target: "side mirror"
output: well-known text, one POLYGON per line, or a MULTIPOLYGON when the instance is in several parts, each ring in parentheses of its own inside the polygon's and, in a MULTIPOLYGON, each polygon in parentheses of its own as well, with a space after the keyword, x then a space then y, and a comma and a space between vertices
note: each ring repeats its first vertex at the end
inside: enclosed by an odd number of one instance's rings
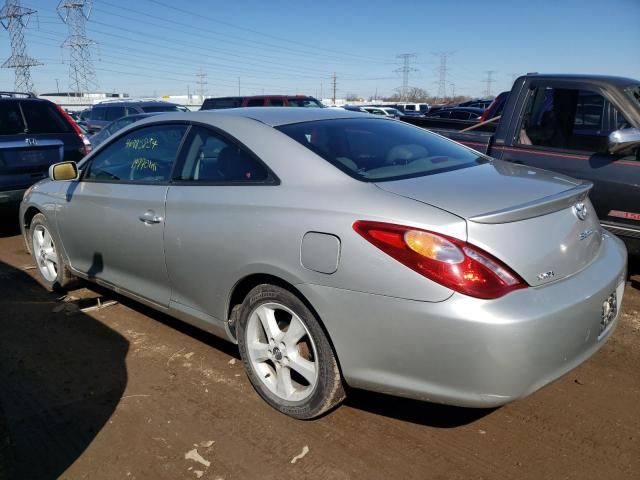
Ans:
POLYGON ((51 180, 58 181, 64 181, 77 180, 79 176, 79 172, 76 163, 72 161, 63 162, 54 164, 50 166, 48 172, 48 176, 51 180))
POLYGON ((614 131, 608 136, 608 149, 611 154, 627 154, 632 152, 636 148, 640 147, 640 128, 627 128, 614 131))

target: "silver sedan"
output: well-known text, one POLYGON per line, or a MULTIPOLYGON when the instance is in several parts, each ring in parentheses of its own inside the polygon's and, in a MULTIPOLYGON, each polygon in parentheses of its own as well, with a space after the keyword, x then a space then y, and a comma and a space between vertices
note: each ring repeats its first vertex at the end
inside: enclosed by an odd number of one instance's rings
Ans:
POLYGON ((627 251, 620 241, 602 230, 587 195, 591 185, 560 175, 494 160, 427 131, 398 121, 334 109, 249 108, 167 115, 143 120, 117 133, 77 165, 69 161, 50 168, 49 177, 28 190, 20 207, 23 232, 45 286, 60 290, 77 278, 91 280, 238 344, 247 375, 257 392, 276 409, 296 418, 316 418, 342 401, 348 386, 473 408, 496 406, 528 395, 585 361, 600 348, 616 326, 624 289, 627 251))

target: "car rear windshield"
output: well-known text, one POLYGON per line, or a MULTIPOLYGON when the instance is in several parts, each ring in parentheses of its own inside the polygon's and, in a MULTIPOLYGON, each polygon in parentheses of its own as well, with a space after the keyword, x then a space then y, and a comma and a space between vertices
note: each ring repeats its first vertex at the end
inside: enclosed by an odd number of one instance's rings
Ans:
POLYGON ((296 107, 320 108, 324 107, 319 101, 313 98, 293 98, 289 97, 287 99, 289 106, 296 107))
POLYGON ((141 107, 143 111, 147 113, 162 112, 176 112, 180 111, 177 105, 157 105, 155 106, 145 106, 141 107))
POLYGON ((46 101, 24 101, 22 102, 3 102, 0 108, 0 135, 13 135, 26 133, 35 134, 49 134, 72 133, 72 126, 61 116, 54 105, 46 101))
POLYGON ((435 174, 486 163, 488 159, 468 149, 420 128, 402 122, 373 118, 323 120, 281 126, 276 128, 353 177, 364 182, 381 182, 435 174))
POLYGON ((242 98, 236 97, 229 98, 224 98, 206 99, 203 103, 201 110, 214 109, 220 109, 235 108, 240 107, 242 102, 242 98))

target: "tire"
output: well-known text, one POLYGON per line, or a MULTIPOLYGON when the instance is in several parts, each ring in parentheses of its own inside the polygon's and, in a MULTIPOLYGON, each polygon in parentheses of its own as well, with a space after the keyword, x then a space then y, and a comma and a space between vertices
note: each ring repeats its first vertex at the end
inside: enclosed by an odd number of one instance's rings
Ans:
POLYGON ((63 291, 76 279, 69 270, 65 261, 51 233, 51 229, 46 218, 43 214, 39 213, 34 216, 30 224, 28 236, 32 256, 36 264, 41 283, 50 290, 55 291, 63 291))
POLYGON ((320 416, 340 403, 346 397, 341 375, 334 352, 322 327, 316 317, 298 297, 286 289, 271 284, 263 284, 252 289, 244 299, 237 325, 237 336, 240 353, 250 382, 261 397, 274 408, 285 414, 298 419, 310 419, 320 416))

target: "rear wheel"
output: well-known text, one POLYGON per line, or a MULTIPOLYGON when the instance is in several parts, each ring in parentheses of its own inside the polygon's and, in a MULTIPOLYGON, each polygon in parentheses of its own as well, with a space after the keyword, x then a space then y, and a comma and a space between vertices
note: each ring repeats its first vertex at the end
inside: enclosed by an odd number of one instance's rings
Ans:
POLYGON ((48 288, 52 290, 60 290, 65 288, 72 282, 74 278, 68 269, 51 234, 49 226, 46 217, 42 214, 36 214, 33 218, 29 230, 31 241, 31 251, 43 284, 48 288))
POLYGON ((336 359, 327 337, 315 316, 299 298, 289 291, 277 286, 265 284, 255 287, 245 298, 238 323, 238 342, 240 351, 249 379, 259 394, 272 406, 283 413, 299 419, 309 419, 319 416, 341 402, 345 396, 342 380, 336 359))

